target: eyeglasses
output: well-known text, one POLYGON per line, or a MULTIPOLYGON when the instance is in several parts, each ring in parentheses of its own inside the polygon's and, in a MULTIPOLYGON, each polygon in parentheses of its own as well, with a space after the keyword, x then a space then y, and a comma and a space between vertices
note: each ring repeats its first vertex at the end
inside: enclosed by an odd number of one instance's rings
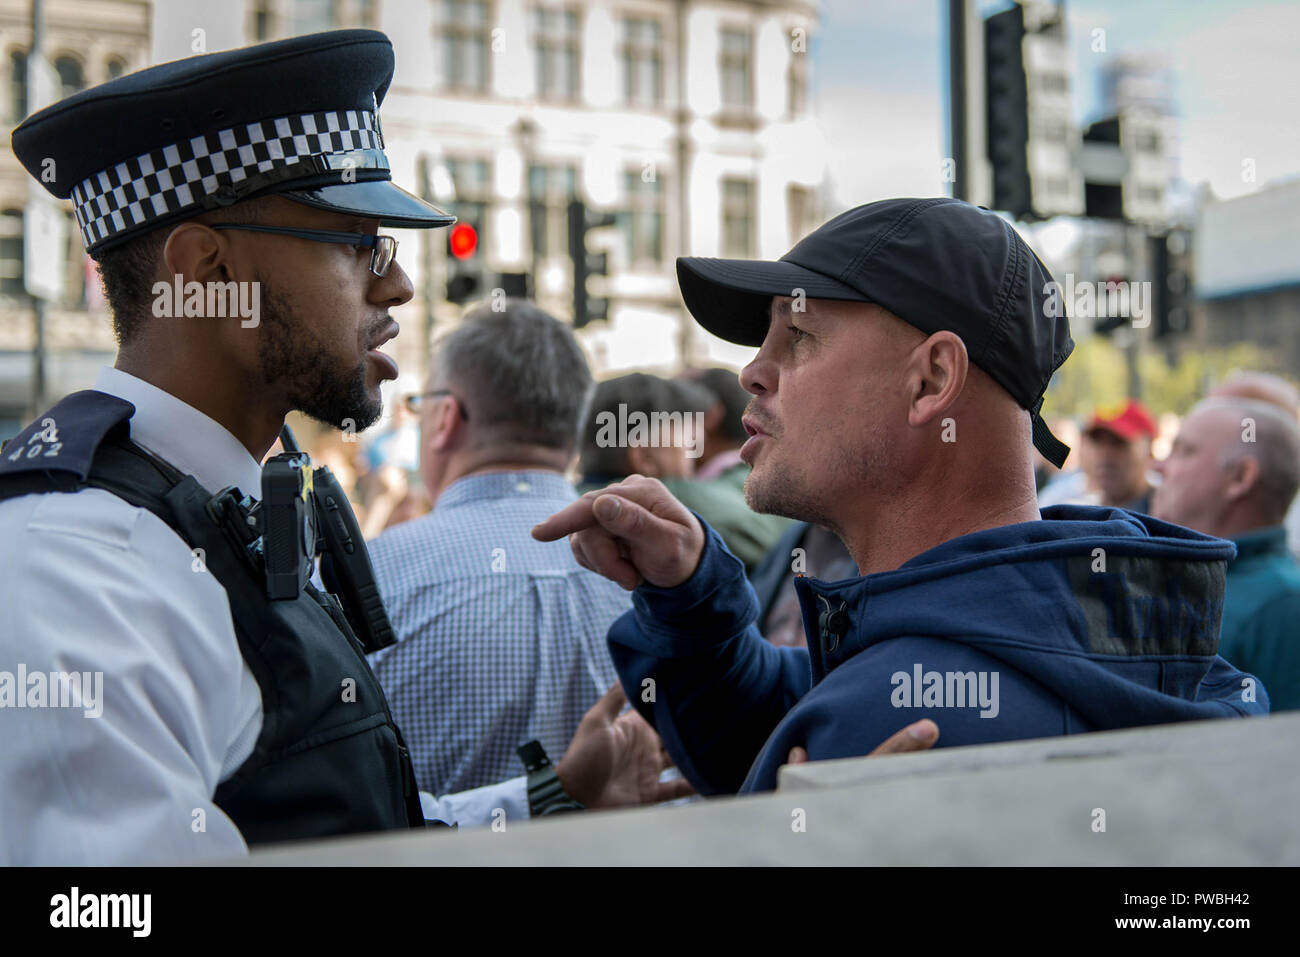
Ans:
POLYGON ((419 414, 425 399, 442 396, 449 396, 456 399, 462 420, 468 420, 468 414, 463 401, 453 391, 443 389, 420 393, 411 393, 404 396, 403 400, 406 408, 413 414, 419 414))
POLYGON ((398 242, 393 236, 371 234, 244 224, 218 223, 207 225, 214 230, 230 229, 288 235, 317 242, 342 244, 372 250, 370 270, 376 277, 384 277, 395 259, 398 242))

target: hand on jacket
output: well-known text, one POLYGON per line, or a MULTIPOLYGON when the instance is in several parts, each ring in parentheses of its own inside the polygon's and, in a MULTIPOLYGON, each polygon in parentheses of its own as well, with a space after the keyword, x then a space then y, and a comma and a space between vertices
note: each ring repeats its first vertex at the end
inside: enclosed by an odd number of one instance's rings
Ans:
MULTIPOLYGON (((870 752, 867 757, 883 756, 890 754, 926 750, 932 747, 939 737, 939 729, 931 719, 921 719, 897 732, 870 752)), ((808 763, 809 759, 807 752, 803 747, 796 746, 790 750, 787 763, 792 764, 808 763)))
POLYGON ((588 808, 606 808, 656 803, 695 794, 694 788, 683 778, 660 782, 660 774, 673 763, 653 727, 634 710, 620 716, 619 711, 627 703, 621 684, 615 683, 584 716, 568 748, 555 768, 564 791, 588 808))
POLYGON ((623 481, 589 493, 531 529, 534 539, 550 542, 568 534, 574 556, 580 564, 631 591, 643 582, 664 588, 675 587, 691 577, 699 563, 706 539, 700 522, 657 480, 634 474, 623 481))

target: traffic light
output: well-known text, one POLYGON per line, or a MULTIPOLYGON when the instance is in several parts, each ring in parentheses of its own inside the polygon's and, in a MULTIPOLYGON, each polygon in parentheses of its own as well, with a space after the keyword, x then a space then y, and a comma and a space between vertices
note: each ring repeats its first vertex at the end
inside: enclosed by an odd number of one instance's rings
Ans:
POLYGON ((1117 115, 1093 122, 1083 134, 1081 159, 1104 158, 1102 162, 1093 164, 1091 175, 1085 175, 1085 216, 1089 218, 1125 221, 1123 178, 1129 167, 1120 146, 1120 121, 1117 115))
POLYGON ((482 263, 478 256, 478 231, 473 223, 462 221, 455 224, 447 233, 448 273, 446 288, 446 301, 459 305, 480 298, 483 285, 482 263))
POLYGON ((568 204, 568 229, 569 253, 573 263, 573 319, 575 328, 581 328, 594 319, 606 319, 608 315, 608 299, 590 297, 586 282, 590 276, 608 276, 608 256, 604 253, 591 253, 587 247, 587 235, 591 230, 605 228, 615 224, 615 216, 609 213, 592 213, 581 200, 575 199, 568 204))
POLYGON ((1150 237, 1155 317, 1152 333, 1153 338, 1159 339, 1183 334, 1190 330, 1190 311, 1191 295, 1189 234, 1182 230, 1174 230, 1166 235, 1150 237))
POLYGON ((1093 327, 1094 333, 1108 338, 1117 329, 1127 324, 1130 320, 1118 311, 1112 315, 1106 306, 1110 299, 1111 291, 1124 289, 1130 285, 1124 276, 1111 275, 1102 283, 1096 297, 1095 312, 1093 320, 1093 327))
POLYGON ((1023 7, 1015 5, 984 20, 987 156, 992 166, 993 183, 991 207, 1022 219, 1033 214, 1033 201, 1028 155, 1029 130, 1027 85, 1023 51, 1025 28, 1023 7))
POLYGON ((453 226, 448 235, 449 251, 454 258, 463 261, 472 258, 477 249, 478 238, 476 229, 470 223, 460 222, 453 226))

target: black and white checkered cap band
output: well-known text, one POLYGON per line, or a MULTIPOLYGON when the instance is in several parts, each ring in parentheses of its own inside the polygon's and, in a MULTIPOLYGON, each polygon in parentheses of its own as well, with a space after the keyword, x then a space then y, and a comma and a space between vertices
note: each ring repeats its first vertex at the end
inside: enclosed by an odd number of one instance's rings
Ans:
POLYGON ((73 188, 72 196, 86 249, 108 238, 190 208, 208 207, 204 199, 220 190, 313 157, 331 156, 364 150, 383 150, 383 140, 377 114, 366 109, 312 113, 263 120, 203 135, 142 154, 89 177, 73 188))

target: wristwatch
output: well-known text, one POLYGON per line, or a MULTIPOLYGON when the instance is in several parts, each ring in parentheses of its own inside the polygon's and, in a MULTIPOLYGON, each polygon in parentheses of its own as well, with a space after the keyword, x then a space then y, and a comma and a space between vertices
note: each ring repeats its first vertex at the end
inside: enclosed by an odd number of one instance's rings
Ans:
POLYGON ((527 770, 527 793, 531 818, 572 811, 583 810, 584 806, 565 792, 555 769, 539 741, 535 739, 519 747, 516 752, 527 770))

